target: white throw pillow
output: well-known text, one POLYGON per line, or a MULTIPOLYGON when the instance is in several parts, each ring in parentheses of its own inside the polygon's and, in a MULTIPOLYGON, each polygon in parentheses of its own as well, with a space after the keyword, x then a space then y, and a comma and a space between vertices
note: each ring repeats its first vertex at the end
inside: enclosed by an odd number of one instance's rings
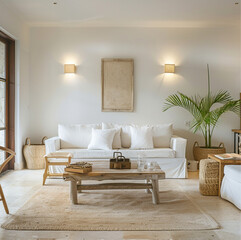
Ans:
POLYGON ((153 125, 153 139, 154 147, 157 148, 169 148, 170 146, 170 141, 173 134, 173 125, 171 124, 160 124, 158 125, 153 125))
POLYGON ((131 132, 131 149, 148 149, 153 148, 153 139, 152 128, 150 127, 135 127, 131 126, 130 128, 131 132))
MULTIPOLYGON (((108 129, 113 128, 121 128, 121 134, 120 132, 121 142, 121 147, 126 148, 130 148, 131 144, 131 137, 130 126, 135 126, 133 125, 120 124, 110 123, 105 123, 105 124, 108 129)), ((103 125, 102 126, 103 128, 103 125)))
POLYGON ((110 125, 105 123, 102 123, 102 129, 115 129, 116 131, 115 135, 114 136, 112 147, 114 149, 120 149, 121 147, 121 135, 120 137, 121 132, 121 128, 119 127, 113 128, 115 127, 110 127, 110 125))
POLYGON ((92 136, 90 144, 88 145, 88 149, 95 149, 106 150, 110 150, 112 149, 112 145, 115 133, 116 133, 116 130, 114 129, 94 129, 93 127, 92 132, 92 136))
POLYGON ((92 132, 92 128, 98 129, 102 129, 100 124, 59 124, 58 127, 58 135, 60 139, 61 145, 61 149, 72 148, 87 148, 91 140, 92 132))

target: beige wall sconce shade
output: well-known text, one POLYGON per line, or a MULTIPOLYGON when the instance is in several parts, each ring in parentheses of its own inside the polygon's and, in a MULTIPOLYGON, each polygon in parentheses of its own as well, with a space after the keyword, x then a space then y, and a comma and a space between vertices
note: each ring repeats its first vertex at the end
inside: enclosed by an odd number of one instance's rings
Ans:
POLYGON ((175 73, 175 64, 165 64, 165 73, 175 73))
POLYGON ((75 64, 64 64, 64 73, 76 73, 76 68, 75 64))

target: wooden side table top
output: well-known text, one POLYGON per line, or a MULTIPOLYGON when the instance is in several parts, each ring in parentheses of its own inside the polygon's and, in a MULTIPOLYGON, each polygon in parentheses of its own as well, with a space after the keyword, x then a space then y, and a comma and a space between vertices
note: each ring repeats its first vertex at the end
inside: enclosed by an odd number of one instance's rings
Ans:
POLYGON ((232 133, 233 132, 241 134, 241 129, 232 129, 232 133))

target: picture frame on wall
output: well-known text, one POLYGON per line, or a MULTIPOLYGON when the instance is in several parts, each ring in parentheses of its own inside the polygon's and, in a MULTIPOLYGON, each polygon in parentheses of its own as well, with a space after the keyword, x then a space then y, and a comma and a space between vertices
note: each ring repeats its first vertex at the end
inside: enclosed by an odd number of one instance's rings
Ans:
POLYGON ((133 101, 134 71, 134 60, 130 58, 104 58, 101 60, 102 78, 102 112, 133 112, 133 101))

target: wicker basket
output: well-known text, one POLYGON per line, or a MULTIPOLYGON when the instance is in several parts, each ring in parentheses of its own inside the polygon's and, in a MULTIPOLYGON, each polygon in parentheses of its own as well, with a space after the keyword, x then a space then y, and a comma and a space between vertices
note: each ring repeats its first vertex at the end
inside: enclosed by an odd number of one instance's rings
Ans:
POLYGON ((47 138, 48 137, 44 137, 42 140, 42 144, 31 144, 30 139, 31 138, 27 138, 25 142, 25 144, 23 148, 23 154, 27 164, 27 168, 30 169, 44 169, 45 165, 44 159, 45 151, 45 147, 44 142, 47 138))
POLYGON ((202 159, 206 159, 208 158, 208 154, 221 154, 226 153, 226 150, 223 143, 219 143, 221 144, 217 147, 210 148, 200 147, 198 144, 198 142, 195 142, 193 148, 193 152, 194 158, 196 161, 200 161, 202 159))

